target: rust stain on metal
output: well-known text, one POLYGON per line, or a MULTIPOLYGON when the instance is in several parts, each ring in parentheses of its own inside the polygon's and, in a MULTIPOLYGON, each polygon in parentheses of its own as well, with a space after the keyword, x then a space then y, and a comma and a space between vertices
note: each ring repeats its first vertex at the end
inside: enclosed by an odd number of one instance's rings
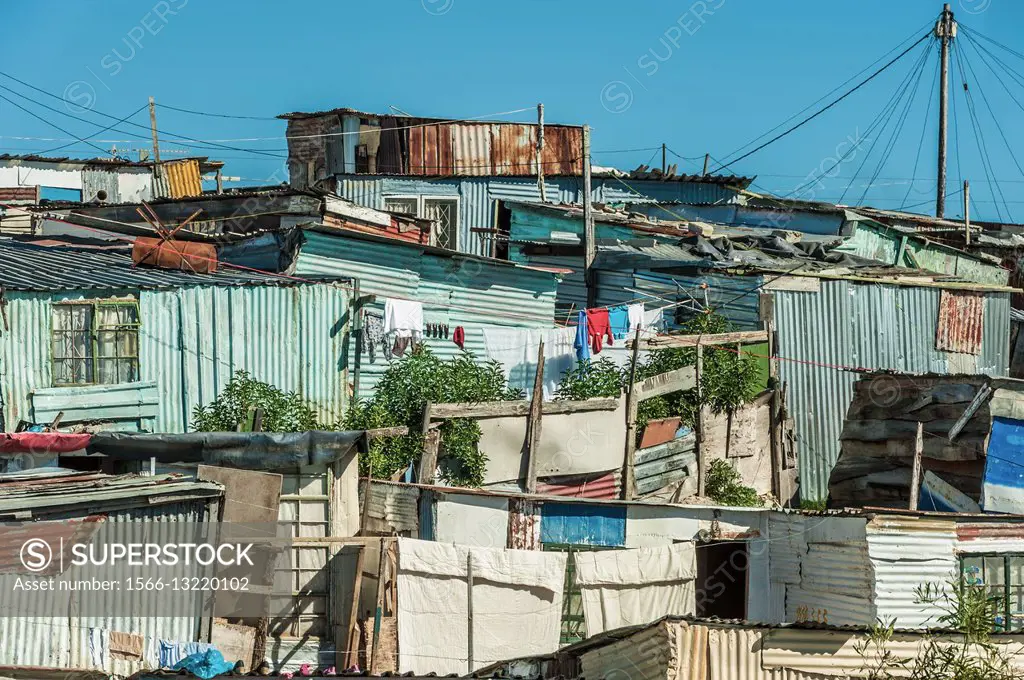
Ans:
POLYGON ((535 125, 515 124, 493 124, 491 128, 492 139, 491 148, 491 157, 494 174, 505 176, 528 175, 537 173, 536 159, 537 129, 535 125))
POLYGON ((535 550, 541 550, 540 535, 540 512, 539 503, 528 499, 513 498, 509 500, 509 520, 508 547, 512 549, 535 550))
POLYGON ((217 255, 215 247, 211 244, 157 239, 158 238, 137 237, 134 242, 132 250, 132 260, 135 265, 145 265, 167 269, 174 269, 196 273, 214 273, 217 269, 217 255))
POLYGON ((546 175, 573 175, 577 176, 582 174, 582 128, 559 126, 545 126, 545 145, 542 155, 542 161, 546 175))
POLYGON ((958 524, 956 530, 958 541, 968 541, 986 539, 1024 539, 1024 525, 1017 524, 974 523, 976 524, 958 524))
POLYGON ((553 483, 538 483, 537 493, 544 495, 602 499, 618 499, 620 490, 619 474, 616 470, 581 479, 575 479, 571 482, 553 483))
POLYGON ((452 126, 448 124, 436 124, 408 129, 409 141, 409 174, 432 176, 448 176, 456 173, 453 162, 452 126))
POLYGON ((984 303, 984 297, 980 294, 942 290, 940 295, 938 321, 936 335, 936 350, 979 355, 981 351, 984 303))

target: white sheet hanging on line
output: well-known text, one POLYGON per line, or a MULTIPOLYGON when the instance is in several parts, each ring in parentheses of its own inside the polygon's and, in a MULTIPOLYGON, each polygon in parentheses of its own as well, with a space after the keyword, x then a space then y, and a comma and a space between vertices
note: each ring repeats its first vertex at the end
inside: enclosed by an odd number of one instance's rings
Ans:
POLYGON ((468 606, 470 596, 473 603, 473 670, 504 659, 549 654, 559 647, 566 555, 562 553, 472 547, 400 538, 398 544, 397 609, 399 672, 436 672, 440 675, 469 673, 468 606), (473 586, 470 594, 468 575, 472 562, 473 586))
POLYGON ((614 628, 651 623, 666 615, 687 615, 695 612, 695 555, 693 542, 686 542, 663 547, 575 553, 575 579, 581 590, 587 635, 591 636, 614 628))
POLYGON ((523 390, 528 398, 533 388, 539 343, 543 339, 545 346, 545 357, 543 383, 543 395, 545 400, 553 399, 564 372, 575 367, 576 359, 573 343, 576 329, 572 327, 552 329, 518 329, 491 327, 483 329, 487 358, 500 362, 510 385, 523 390))
POLYGON ((384 334, 395 332, 397 337, 411 337, 417 339, 422 338, 424 328, 422 304, 416 301, 385 298, 384 325, 384 334))

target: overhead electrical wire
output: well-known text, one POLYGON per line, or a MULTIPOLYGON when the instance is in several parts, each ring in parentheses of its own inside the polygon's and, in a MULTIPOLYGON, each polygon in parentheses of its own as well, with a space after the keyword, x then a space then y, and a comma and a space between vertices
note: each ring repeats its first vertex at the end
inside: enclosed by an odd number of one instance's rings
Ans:
POLYGON ((901 59, 914 48, 922 42, 931 37, 931 32, 924 35, 883 66, 875 71, 869 76, 819 110, 749 151, 729 161, 725 164, 715 169, 711 174, 716 174, 727 167, 753 155, 768 146, 792 133, 826 112, 856 92, 901 59))
MULTIPOLYGON (((0 93, 0 100, 5 101, 33 117, 69 136, 75 137, 73 133, 37 114, 5 96, 0 93)), ((104 154, 108 154, 108 150, 102 148, 97 145, 87 141, 77 136, 78 142, 84 143, 104 154)))
MULTIPOLYGON (((969 116, 982 163, 983 170, 990 183, 990 187, 996 187, 991 191, 994 199, 998 193, 1009 213, 1009 207, 1005 204, 1006 200, 998 183, 993 180, 995 174, 984 137, 983 131, 967 78, 967 71, 964 65, 964 58, 957 44, 954 41, 953 50, 954 59, 958 62, 960 72, 963 79, 962 85, 969 116)), ((1000 221, 1006 221, 999 204, 995 202, 995 209, 1000 221)))
POLYGON ((881 173, 892 154, 894 150, 917 95, 923 76, 930 52, 928 51, 925 56, 906 102, 886 145, 882 152, 879 162, 858 202, 863 205, 870 187, 881 173))
MULTIPOLYGON (((848 84, 880 62, 893 52, 899 49, 903 44, 917 36, 931 25, 929 21, 876 60, 813 102, 767 131, 756 137, 737 149, 727 154, 722 158, 727 159, 745 150, 779 129, 802 114, 811 109, 848 84)), ((730 165, 735 161, 728 161, 730 165)))
POLYGON ((156 103, 155 105, 160 108, 188 114, 209 117, 228 119, 271 121, 279 122, 282 120, 275 116, 259 116, 239 115, 223 114, 193 110, 166 104, 156 103))
MULTIPOLYGON (((105 128, 85 137, 80 141, 84 142, 109 130, 118 124, 124 122, 140 113, 147 108, 147 104, 143 106, 116 122, 105 128)), ((72 142, 38 152, 38 155, 44 155, 58 151, 77 144, 80 142, 72 142)))
MULTIPOLYGON (((932 106, 932 101, 934 100, 938 84, 939 76, 939 69, 936 69, 928 96, 926 109, 917 151, 911 175, 916 175, 920 162, 921 156, 924 146, 925 137, 928 130, 928 123, 932 106)), ((900 208, 902 210, 914 188, 914 182, 909 183, 900 208)))

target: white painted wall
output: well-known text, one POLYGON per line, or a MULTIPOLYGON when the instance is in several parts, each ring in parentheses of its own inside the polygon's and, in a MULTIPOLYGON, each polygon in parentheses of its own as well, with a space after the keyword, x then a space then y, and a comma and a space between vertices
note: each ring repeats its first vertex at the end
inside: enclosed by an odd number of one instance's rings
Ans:
POLYGON ((138 202, 152 199, 153 195, 152 182, 152 172, 147 168, 123 168, 118 171, 118 188, 120 196, 120 202, 138 202))
POLYGON ((4 187, 27 186, 42 186, 82 190, 82 170, 81 165, 17 161, 2 161, 0 165, 0 186, 4 187))
POLYGON ((475 547, 505 548, 508 540, 508 527, 509 515, 507 498, 471 495, 467 494, 446 494, 443 498, 439 498, 435 506, 435 541, 443 543, 450 543, 475 547))

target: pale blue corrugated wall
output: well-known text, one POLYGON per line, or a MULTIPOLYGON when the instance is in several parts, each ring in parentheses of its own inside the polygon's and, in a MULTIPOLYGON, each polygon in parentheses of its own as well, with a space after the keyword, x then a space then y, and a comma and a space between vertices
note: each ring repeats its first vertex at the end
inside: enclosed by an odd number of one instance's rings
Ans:
POLYGON ((255 378, 287 391, 298 391, 315 405, 321 420, 327 424, 340 420, 346 406, 347 376, 340 360, 345 338, 343 325, 350 295, 345 287, 329 284, 284 287, 264 286, 240 287, 197 287, 172 291, 142 292, 141 301, 143 324, 140 340, 140 364, 142 380, 156 380, 163 389, 158 428, 167 432, 185 431, 195 406, 213 400, 237 370, 248 370, 255 378))
MULTIPOLYGON (((465 349, 481 359, 485 356, 483 333, 484 327, 550 327, 553 322, 557 278, 553 274, 482 261, 441 257, 424 253, 420 248, 341 238, 307 231, 305 244, 300 252, 296 272, 297 276, 336 275, 350 276, 358 280, 361 295, 374 294, 379 296, 377 302, 364 308, 381 314, 386 296, 419 300, 423 303, 425 323, 448 324, 449 338, 428 338, 424 341, 440 358, 447 359, 460 352, 449 336, 457 325, 462 325, 466 332, 465 349)), ((369 397, 387 366, 380 350, 372 364, 365 347, 360 359, 359 398, 369 397)))
MULTIPOLYGON (((815 364, 919 373, 951 373, 950 354, 935 349, 940 289, 821 280, 821 292, 773 291, 780 357, 779 375, 787 387, 786 404, 795 421, 802 498, 819 499, 827 496, 829 476, 840 451, 839 437, 858 374, 815 364)), ((993 375, 1008 374, 1009 293, 986 293, 985 301, 982 350, 977 360, 978 372, 993 375)))

